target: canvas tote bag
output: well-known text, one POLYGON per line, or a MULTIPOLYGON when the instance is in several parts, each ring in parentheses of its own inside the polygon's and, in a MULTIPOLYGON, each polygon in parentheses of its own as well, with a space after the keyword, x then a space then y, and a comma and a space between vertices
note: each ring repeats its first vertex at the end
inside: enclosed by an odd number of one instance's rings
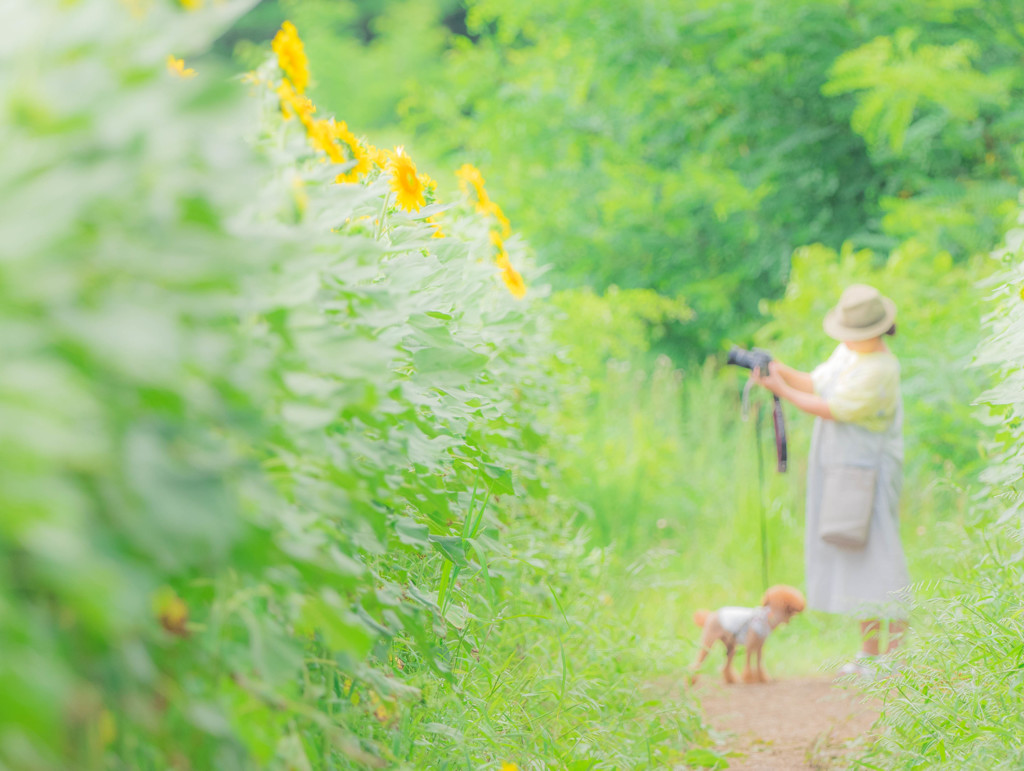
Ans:
POLYGON ((823 468, 823 491, 820 514, 819 537, 828 544, 853 549, 863 548, 867 541, 873 509, 877 479, 877 467, 870 467, 842 465, 823 468))

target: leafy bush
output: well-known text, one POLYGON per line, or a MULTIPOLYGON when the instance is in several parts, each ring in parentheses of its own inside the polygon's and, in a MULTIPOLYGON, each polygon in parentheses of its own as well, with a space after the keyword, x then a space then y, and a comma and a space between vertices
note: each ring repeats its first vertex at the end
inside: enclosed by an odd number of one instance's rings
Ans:
POLYGON ((315 111, 302 92, 309 74, 298 32, 287 24, 274 43, 277 58, 249 77, 256 95, 248 102, 202 52, 250 3, 131 3, 15 0, 2 15, 21 34, 0 52, 0 131, 10 152, 0 162, 0 194, 6 238, 0 248, 0 564, 0 765, 19 769, 491 767, 516 756, 536 767, 543 757, 594 763, 682 750, 697 734, 693 713, 665 722, 625 684, 640 659, 594 650, 575 676, 566 657, 584 649, 607 616, 574 605, 572 592, 596 585, 600 571, 556 570, 563 559, 581 562, 585 549, 561 523, 562 509, 548 505, 536 451, 548 435, 542 408, 557 390, 541 289, 527 288, 516 266, 527 265, 523 245, 479 185, 448 205, 405 153, 381 151, 315 111), (599 694, 611 693, 630 722, 630 742, 601 725, 599 694), (553 648, 534 660, 528 635, 558 625, 562 666, 552 675, 553 648), (518 705, 511 693, 521 683, 532 684, 518 705))

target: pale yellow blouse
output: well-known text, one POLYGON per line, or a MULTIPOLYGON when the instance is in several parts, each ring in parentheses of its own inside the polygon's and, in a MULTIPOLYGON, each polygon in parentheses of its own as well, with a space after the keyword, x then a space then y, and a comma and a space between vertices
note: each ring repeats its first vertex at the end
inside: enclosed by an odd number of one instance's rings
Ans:
POLYGON ((826 401, 835 420, 857 424, 876 432, 887 430, 900 404, 900 367, 897 358, 890 352, 857 353, 841 343, 827 361, 812 371, 811 376, 815 393, 821 395, 822 390, 828 390, 826 401))

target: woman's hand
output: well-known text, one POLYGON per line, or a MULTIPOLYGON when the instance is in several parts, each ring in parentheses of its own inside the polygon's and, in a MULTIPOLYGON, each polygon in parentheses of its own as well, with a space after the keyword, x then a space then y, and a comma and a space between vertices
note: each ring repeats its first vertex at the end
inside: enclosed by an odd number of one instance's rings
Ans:
POLYGON ((768 364, 768 373, 762 373, 760 369, 756 367, 752 370, 751 377, 755 382, 767 388, 773 393, 778 396, 782 396, 786 389, 787 385, 779 370, 780 365, 777 362, 773 361, 768 364))
POLYGON ((773 360, 768 364, 768 372, 763 374, 758 367, 753 369, 750 379, 765 387, 777 396, 787 400, 806 413, 827 419, 834 419, 826 401, 821 397, 813 393, 810 375, 797 372, 773 360), (800 378, 796 384, 790 382, 795 376, 800 378))

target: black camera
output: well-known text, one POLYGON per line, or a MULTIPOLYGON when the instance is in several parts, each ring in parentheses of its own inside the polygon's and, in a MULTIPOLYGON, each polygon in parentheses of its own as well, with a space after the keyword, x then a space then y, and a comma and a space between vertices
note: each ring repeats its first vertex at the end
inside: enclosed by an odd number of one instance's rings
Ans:
POLYGON ((736 365, 751 370, 758 368, 763 376, 768 374, 768 366, 772 359, 772 355, 763 349, 755 348, 749 351, 741 348, 737 346, 733 346, 728 352, 727 363, 730 365, 736 365))

